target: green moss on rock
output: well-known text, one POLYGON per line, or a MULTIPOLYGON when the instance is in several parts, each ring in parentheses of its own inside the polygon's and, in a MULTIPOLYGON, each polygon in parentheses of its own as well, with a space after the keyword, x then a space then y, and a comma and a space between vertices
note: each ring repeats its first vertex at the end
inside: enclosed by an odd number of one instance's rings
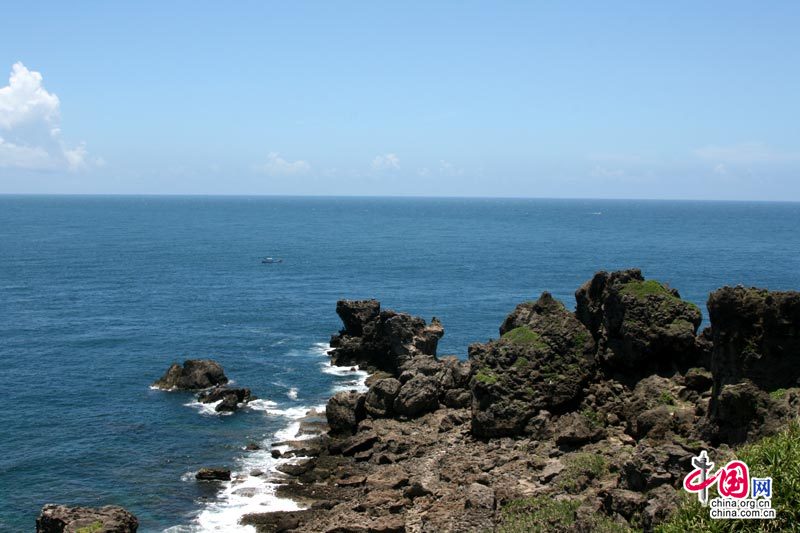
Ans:
POLYGON ((509 331, 502 336, 503 340, 510 342, 516 345, 525 345, 532 346, 539 349, 546 349, 547 345, 539 334, 533 331, 529 328, 525 326, 520 326, 509 331))

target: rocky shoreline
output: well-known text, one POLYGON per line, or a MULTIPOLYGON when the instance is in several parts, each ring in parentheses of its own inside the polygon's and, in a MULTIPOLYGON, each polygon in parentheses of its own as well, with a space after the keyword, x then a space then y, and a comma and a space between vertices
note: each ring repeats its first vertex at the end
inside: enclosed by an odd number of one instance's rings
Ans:
MULTIPOLYGON (((690 459, 704 449, 718 457, 731 456, 731 447, 775 433, 800 413, 800 293, 727 286, 712 293, 707 301, 711 326, 700 332, 701 312, 674 289, 646 278, 636 269, 610 273, 599 272, 576 291, 576 312, 571 312, 545 292, 535 301, 520 303, 499 327, 499 339, 470 345, 467 360, 437 356, 437 343, 444 333, 442 324, 382 308, 376 300, 340 301, 335 308, 345 327, 331 339, 331 363, 369 371, 368 392, 348 391, 335 394, 327 404, 324 421, 314 412, 299 426, 303 441, 274 443, 273 457, 292 458, 267 480, 277 485, 276 495, 297 501, 305 510, 249 514, 240 523, 254 526, 260 533, 281 531, 347 533, 507 531, 652 531, 679 507, 681 479, 691 470, 690 459), (558 507, 559 513, 519 528, 508 521, 509 509, 534 512, 558 507)), ((180 369, 171 369, 174 380, 182 379, 180 369)), ((98 529, 98 531, 136 531, 132 529, 98 529)))

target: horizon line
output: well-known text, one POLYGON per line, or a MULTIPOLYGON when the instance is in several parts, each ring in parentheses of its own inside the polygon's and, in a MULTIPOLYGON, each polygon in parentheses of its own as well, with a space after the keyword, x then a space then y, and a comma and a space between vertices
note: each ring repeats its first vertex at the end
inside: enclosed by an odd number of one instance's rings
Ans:
POLYGON ((20 193, 0 192, 0 197, 89 197, 134 198, 138 197, 165 198, 277 198, 293 199, 310 198, 319 199, 329 198, 338 199, 409 199, 432 200, 438 199, 469 200, 531 200, 618 201, 671 202, 703 202, 726 203, 760 203, 793 204, 800 203, 800 200, 730 199, 700 198, 607 197, 534 196, 489 196, 393 194, 299 194, 199 193, 46 193, 20 193))

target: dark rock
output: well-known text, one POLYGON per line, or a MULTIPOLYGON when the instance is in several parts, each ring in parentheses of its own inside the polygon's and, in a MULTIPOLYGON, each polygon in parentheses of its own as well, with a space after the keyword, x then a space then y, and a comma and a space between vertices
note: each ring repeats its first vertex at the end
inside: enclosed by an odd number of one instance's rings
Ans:
POLYGON ((205 404, 210 403, 220 402, 214 409, 218 412, 232 412, 237 410, 240 404, 248 402, 255 398, 251 396, 250 388, 238 388, 216 387, 215 388, 202 392, 198 396, 198 401, 205 404))
POLYGON ((356 430, 360 421, 364 420, 366 416, 365 403, 365 395, 351 391, 342 391, 334 395, 328 402, 326 408, 326 418, 332 434, 353 434, 356 430))
POLYGON ((608 514, 617 513, 629 520, 642 511, 647 503, 647 499, 645 495, 641 493, 625 489, 613 489, 601 492, 600 496, 602 500, 604 509, 608 514))
POLYGON ((435 379, 421 374, 420 373, 402 385, 394 401, 394 410, 397 414, 409 417, 415 417, 428 412, 436 410, 439 404, 438 402, 439 392, 435 379))
POLYGON ((598 354, 602 362, 610 368, 633 378, 647 376, 655 371, 675 368, 682 369, 700 365, 702 357, 697 351, 695 334, 702 319, 701 311, 694 305, 681 299, 677 291, 652 280, 645 280, 637 268, 613 273, 599 272, 576 291, 576 315, 592 334, 598 344, 598 354))
POLYGON ((229 469, 217 468, 201 468, 195 475, 195 479, 202 481, 231 481, 231 472, 229 469))
POLYGON ((419 482, 414 480, 409 486, 404 489, 403 494, 406 498, 413 500, 420 497, 431 495, 432 491, 419 482))
POLYGON ((261 446, 258 444, 253 442, 249 442, 245 447, 244 449, 247 451, 256 451, 261 449, 261 446))
POLYGON ((662 485, 650 491, 647 495, 648 501, 641 515, 641 521, 646 531, 651 531, 657 525, 669 519, 675 512, 678 508, 680 503, 679 492, 673 488, 665 485, 662 485))
POLYGON ((790 419, 797 415, 797 408, 791 409, 786 403, 775 399, 748 380, 739 383, 723 385, 716 399, 715 410, 710 415, 703 428, 703 437, 713 443, 737 444, 776 433, 790 419))
POLYGON ((554 411, 563 410, 578 402, 584 385, 594 371, 594 343, 590 334, 578 320, 548 293, 543 293, 539 300, 519 305, 500 328, 504 335, 499 340, 484 344, 473 344, 469 349, 472 373, 470 384, 473 397, 472 408, 472 431, 477 437, 492 437, 521 434, 530 419, 543 409, 554 411))
POLYGON ((351 437, 342 447, 341 455, 348 456, 353 455, 359 452, 370 449, 379 439, 378 435, 373 432, 363 432, 351 437))
MULTIPOLYGON (((712 371, 714 378, 714 397, 718 395, 724 385, 748 379, 759 388, 768 391, 798 386, 800 375, 800 292, 771 292, 766 290, 740 287, 725 287, 714 292, 709 296, 708 305, 714 347, 712 357, 712 371)), ((712 400, 712 412, 716 409, 712 400)))
POLYGON ((316 510, 302 510, 300 511, 280 511, 263 513, 245 514, 239 522, 243 525, 255 526, 259 533, 281 533, 291 531, 300 527, 320 512, 316 510))
POLYGON ((209 388, 227 383, 228 379, 224 374, 222 367, 216 362, 212 360, 186 360, 182 366, 178 364, 173 364, 161 378, 152 384, 153 386, 165 390, 196 390, 209 388))
POLYGON ((692 368, 687 371, 684 377, 685 386, 689 389, 698 392, 702 392, 707 390, 712 387, 713 380, 711 372, 701 368, 692 368))
POLYGON ((373 299, 369 300, 341 300, 336 303, 336 312, 341 319, 345 327, 343 332, 348 335, 354 337, 361 337, 364 333, 364 326, 375 319, 380 312, 380 303, 376 300, 373 299))
POLYGON ((313 458, 299 463, 285 463, 277 466, 276 470, 288 475, 297 477, 304 474, 316 466, 316 462, 313 458))
POLYGON ((652 446, 643 441, 638 444, 632 456, 623 463, 621 473, 622 487, 639 492, 652 489, 658 486, 666 484, 677 488, 681 480, 691 469, 691 459, 694 453, 677 444, 667 442, 652 446))
POLYGON ((114 506, 107 506, 98 508, 72 507, 62 505, 46 504, 36 521, 36 533, 73 533, 83 529, 89 530, 100 533, 136 533, 139 524, 137 518, 122 507, 114 506))
POLYGON ((562 428, 558 431, 555 442, 559 446, 579 446, 600 440, 606 436, 606 432, 604 428, 596 423, 588 419, 585 415, 578 413, 571 413, 559 418, 558 425, 562 428))
POLYGON ((376 382, 372 385, 367 393, 365 401, 365 406, 367 414, 373 418, 388 417, 392 415, 394 402, 401 388, 401 384, 397 379, 391 378, 387 378, 376 382))
POLYGON ((377 302, 373 301, 341 301, 337 305, 346 327, 339 335, 332 338, 330 355, 332 364, 340 366, 360 365, 371 369, 385 371, 397 376, 403 363, 419 355, 428 355, 435 356, 438 341, 444 333, 442 326, 434 317, 429 325, 423 319, 403 313, 386 310, 375 313, 377 302))

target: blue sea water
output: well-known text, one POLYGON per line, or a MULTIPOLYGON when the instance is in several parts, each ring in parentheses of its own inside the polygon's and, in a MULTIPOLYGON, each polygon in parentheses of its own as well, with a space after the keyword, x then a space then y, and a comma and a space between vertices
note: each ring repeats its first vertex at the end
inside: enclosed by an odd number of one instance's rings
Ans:
POLYGON ((709 291, 726 284, 756 285, 773 289, 800 289, 800 204, 568 200, 210 197, 80 197, 0 196, 0 532, 31 531, 42 504, 122 505, 139 516, 142 531, 186 531, 216 522, 208 516, 238 513, 209 485, 195 483, 191 474, 203 465, 219 465, 242 469, 253 464, 242 448, 249 440, 267 443, 307 407, 323 404, 335 388, 354 378, 323 373, 323 346, 340 325, 334 310, 336 299, 376 297, 388 307, 442 320, 446 330, 439 353, 465 356, 468 344, 496 336, 498 325, 515 304, 548 290, 572 308, 574 290, 598 269, 641 267, 646 276, 666 281, 703 308, 709 291), (203 414, 191 405, 192 395, 151 390, 149 386, 173 361, 206 356, 219 360, 230 377, 270 403, 226 417, 203 414), (283 257, 280 264, 261 265, 261 256, 283 257))

